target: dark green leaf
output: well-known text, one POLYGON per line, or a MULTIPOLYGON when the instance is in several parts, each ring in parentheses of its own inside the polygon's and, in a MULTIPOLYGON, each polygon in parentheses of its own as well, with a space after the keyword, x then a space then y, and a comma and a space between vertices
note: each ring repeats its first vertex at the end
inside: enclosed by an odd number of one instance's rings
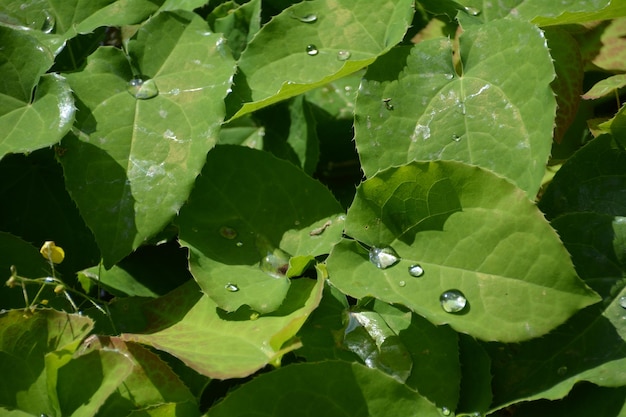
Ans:
POLYGON ((209 411, 208 417, 241 417, 251 415, 249 410, 254 410, 254 415, 261 417, 301 417, 315 415, 327 417, 376 417, 380 416, 427 417, 441 417, 438 409, 414 391, 378 370, 369 369, 362 365, 336 361, 300 364, 287 366, 274 372, 262 375, 233 392, 220 403, 209 411))
POLYGON ((210 152, 205 166, 187 205, 183 208, 177 221, 180 227, 180 237, 190 249, 191 271, 203 290, 222 308, 232 312, 244 304, 261 313, 273 311, 281 304, 290 284, 285 276, 290 256, 316 256, 329 253, 332 245, 340 240, 343 227, 342 209, 328 190, 290 163, 277 159, 268 153, 237 146, 217 146, 210 152))

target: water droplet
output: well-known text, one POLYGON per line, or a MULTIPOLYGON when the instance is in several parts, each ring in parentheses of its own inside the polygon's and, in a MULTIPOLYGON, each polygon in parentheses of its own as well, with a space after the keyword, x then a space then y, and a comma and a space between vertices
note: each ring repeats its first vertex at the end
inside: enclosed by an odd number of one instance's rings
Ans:
POLYGON ((253 321, 258 319, 260 315, 259 314, 258 312, 252 312, 250 316, 250 320, 252 320, 253 321))
POLYGON ((144 79, 137 77, 129 81, 127 91, 137 99, 144 100, 152 98, 158 95, 159 92, 155 82, 151 79, 144 80, 144 79))
POLYGON ((449 80, 453 79, 454 77, 454 75, 450 73, 446 73, 445 75, 444 73, 444 77, 449 80))
POLYGON ((237 248, 238 247, 242 247, 243 246, 243 242, 239 241, 236 243, 237 248))
POLYGON ((394 110, 394 107, 392 103, 391 102, 392 99, 390 98, 386 98, 382 100, 384 104, 386 109, 389 110, 394 110))
POLYGON ((260 254, 264 255, 260 262, 260 269, 267 274, 275 278, 284 278, 289 267, 289 263, 291 256, 280 248, 274 247, 272 243, 268 239, 261 235, 257 235, 256 242, 257 249, 260 254))
POLYGON ((452 140, 455 142, 460 142, 461 138, 461 137, 455 134, 452 135, 452 140))
POLYGON ((235 292, 239 291, 239 287, 235 284, 231 283, 229 283, 225 285, 225 289, 230 292, 235 292))
POLYGON ((309 14, 302 16, 298 16, 294 14, 292 14, 292 17, 304 23, 313 23, 317 21, 317 15, 313 14, 309 14))
POLYGON ((559 376, 563 376, 567 373, 568 369, 566 366, 562 366, 557 369, 557 373, 559 376))
POLYGON ((45 16, 43 24, 42 23, 41 31, 47 34, 49 34, 53 32, 54 28, 56 22, 54 16, 50 15, 47 11, 44 11, 45 16))
POLYGON ((47 283, 51 283, 55 282, 55 279, 51 277, 47 277, 43 280, 47 283))
POLYGON ((414 264, 414 265, 409 266, 408 271, 411 276, 416 277, 421 277, 424 273, 424 271, 422 267, 418 264, 414 264))
POLYGON ((236 230, 230 227, 226 226, 222 226, 219 230, 220 235, 225 238, 231 240, 236 238, 238 234, 236 230))
POLYGON ((399 255, 392 248, 388 247, 381 248, 373 247, 369 250, 369 258, 372 263, 377 267, 381 269, 385 269, 394 265, 400 260, 399 255))
POLYGON ((317 55, 319 52, 319 51, 315 45, 311 44, 310 44, 306 46, 306 51, 308 55, 313 56, 317 55))
POLYGON ((478 16, 481 12, 481 10, 473 7, 467 6, 463 8, 466 12, 473 16, 478 16))
POLYGON ((452 313, 457 313, 461 311, 465 308, 467 304, 467 300, 461 292, 457 290, 450 290, 443 293, 440 297, 440 302, 445 312, 452 313))
POLYGON ((621 307, 625 309, 626 309, 626 296, 621 296, 618 302, 621 307))
POLYGON ((451 414, 451 413, 450 409, 446 407, 442 407, 441 412, 444 416, 450 416, 451 414))
POLYGON ((406 282, 402 280, 403 281, 399 281, 398 285, 401 287, 405 287, 406 286, 406 282))
POLYGON ((340 61, 344 61, 348 60, 351 56, 351 52, 347 50, 339 50, 337 53, 337 59, 340 61))

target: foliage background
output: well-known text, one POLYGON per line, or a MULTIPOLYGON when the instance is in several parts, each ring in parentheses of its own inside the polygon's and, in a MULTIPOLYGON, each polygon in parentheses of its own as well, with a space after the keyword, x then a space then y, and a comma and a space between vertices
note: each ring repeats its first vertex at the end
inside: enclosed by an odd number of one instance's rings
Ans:
POLYGON ((0 406, 6 416, 285 416, 319 414, 327 416, 569 415, 626 416, 626 295, 624 273, 626 254, 626 124, 621 95, 626 84, 626 6, 618 1, 509 2, 404 0, 220 1, 179 0, 1 1, 0 6, 0 190, 0 268, 9 279, 0 296, 0 406))

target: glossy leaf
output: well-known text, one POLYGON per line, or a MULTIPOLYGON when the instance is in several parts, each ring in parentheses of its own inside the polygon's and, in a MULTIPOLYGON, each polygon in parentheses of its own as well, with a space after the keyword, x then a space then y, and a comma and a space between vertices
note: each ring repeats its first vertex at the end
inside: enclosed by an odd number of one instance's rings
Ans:
POLYGON ((582 97, 587 100, 596 99, 615 94, 617 90, 626 86, 626 74, 618 74, 606 78, 594 84, 592 88, 587 91, 582 97))
POLYGON ((261 313, 273 311, 280 305, 289 287, 289 282, 285 276, 290 256, 316 256, 329 253, 333 244, 340 240, 343 227, 342 209, 328 190, 290 163, 277 159, 268 153, 237 146, 217 146, 209 153, 206 164, 187 205, 183 208, 177 221, 180 229, 180 237, 191 250, 190 259, 191 272, 203 290, 222 308, 232 312, 244 304, 261 313), (264 260, 268 256, 270 263, 278 262, 266 270, 264 260))
POLYGON ((214 31, 224 34, 235 59, 239 59, 241 53, 246 47, 248 43, 260 28, 261 22, 261 0, 253 0, 244 4, 239 5, 231 1, 226 2, 215 8, 207 18, 209 25, 214 31))
POLYGON ((208 27, 196 15, 161 13, 140 29, 136 39, 130 42, 129 51, 134 68, 156 85, 159 94, 150 99, 137 99, 127 91, 129 83, 135 76, 122 52, 117 49, 101 48, 91 56, 85 70, 67 75, 71 85, 81 102, 81 116, 77 122, 78 132, 64 139, 63 146, 67 150, 61 158, 68 188, 88 226, 92 229, 102 253, 106 267, 110 267, 164 227, 177 212, 188 196, 193 183, 205 160, 206 152, 215 144, 222 117, 222 101, 234 69, 232 60, 221 47, 223 38, 208 31, 208 27))
POLYGON ((164 297, 149 303, 152 318, 151 324, 163 326, 160 330, 149 334, 123 334, 121 339, 147 344, 176 356, 188 366, 200 373, 215 378, 226 379, 250 375, 269 363, 278 364, 284 354, 299 347, 299 343, 292 339, 308 316, 318 304, 322 295, 323 279, 316 281, 305 279, 293 281, 283 304, 279 309, 268 315, 261 315, 245 307, 231 314, 219 308, 206 294, 200 297, 196 286, 186 285, 164 297), (179 311, 181 304, 188 304, 194 302, 189 310, 179 311), (168 304, 175 300, 179 306, 168 304), (164 326, 165 322, 171 326, 164 326))
POLYGON ((354 0, 329 1, 325 0, 314 0, 293 5, 272 20, 261 29, 242 54, 239 63, 239 77, 229 101, 235 118, 276 102, 302 93, 354 72, 372 63, 376 58, 401 40, 409 24, 413 13, 411 0, 379 0, 365 3, 354 0))
POLYGON ((0 52, 0 75, 4 81, 0 86, 0 123, 5 127, 0 134, 0 158, 9 153, 19 153, 33 151, 56 143, 68 132, 74 119, 74 101, 69 86, 63 77, 53 74, 43 75, 53 63, 52 53, 42 44, 26 32, 0 26, 0 37, 4 46, 0 52))
POLYGON ((534 205, 509 182, 481 169, 456 162, 411 163, 402 167, 387 170, 361 184, 346 221, 346 234, 369 246, 381 248, 392 247, 399 256, 399 262, 386 269, 377 268, 369 259, 367 251, 357 242, 345 240, 335 247, 327 261, 331 283, 355 298, 373 296, 387 302, 402 304, 436 324, 448 323, 455 329, 482 339, 512 341, 528 339, 544 334, 564 321, 578 310, 598 301, 597 296, 578 279, 567 254, 557 236, 534 205), (440 295, 449 290, 457 290, 463 294, 468 304, 464 310, 456 314, 445 312, 440 303, 440 295), (423 269, 423 276, 413 277, 407 269, 417 263, 423 269))
POLYGON ((438 409, 414 391, 378 370, 369 369, 361 365, 335 361, 327 362, 298 364, 287 366, 271 373, 261 375, 232 393, 208 412, 208 417, 236 417, 249 415, 251 405, 256 416, 283 417, 314 414, 329 417, 351 416, 360 417, 368 416, 372 417, 393 415, 400 416, 441 417, 438 409))
POLYGON ((357 100, 355 125, 357 145, 365 174, 370 177, 377 171, 414 160, 448 159, 461 161, 487 168, 509 178, 533 198, 538 191, 544 171, 543 163, 549 156, 556 105, 550 84, 554 77, 554 70, 543 34, 533 25, 523 22, 498 20, 469 28, 460 36, 460 74, 454 69, 452 42, 448 39, 435 39, 422 42, 407 51, 398 50, 378 60, 367 72, 357 100), (527 89, 534 91, 532 100, 528 100, 527 89))

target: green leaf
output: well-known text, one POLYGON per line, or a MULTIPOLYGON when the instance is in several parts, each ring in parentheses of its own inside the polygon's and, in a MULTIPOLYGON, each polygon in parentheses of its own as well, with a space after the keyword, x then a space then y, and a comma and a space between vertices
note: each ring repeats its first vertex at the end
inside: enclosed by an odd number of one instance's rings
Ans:
POLYGON ((606 78, 601 80, 592 86, 581 98, 588 100, 598 99, 610 95, 614 95, 618 89, 622 88, 626 86, 626 74, 618 74, 606 78))
POLYGON ((0 158, 9 153, 17 153, 33 151, 56 143, 68 132, 74 119, 74 102, 71 91, 64 78, 55 74, 43 75, 53 62, 52 54, 45 46, 25 32, 0 26, 0 37, 4 46, 0 52, 0 76, 3 80, 0 90, 0 123, 5 127, 0 134, 0 158))
POLYGON ((234 69, 233 60, 222 50, 223 37, 210 33, 205 23, 193 14, 161 13, 143 26, 129 45, 129 53, 136 71, 156 85, 159 95, 146 99, 137 99, 127 91, 129 83, 134 76, 123 53, 119 49, 101 48, 91 56, 84 70, 67 76, 81 103, 81 115, 75 126, 81 131, 65 138, 62 145, 68 150, 61 159, 66 177, 66 184, 84 219, 93 232, 103 255, 105 266, 110 267, 164 227, 177 212, 188 196, 194 181, 204 163, 206 153, 216 142, 218 129, 223 117, 223 99, 234 69))
POLYGON ((236 81, 230 103, 235 118, 281 100, 292 97, 352 73, 368 65, 402 39, 413 15, 412 0, 380 0, 368 2, 360 2, 356 0, 314 0, 293 5, 274 18, 260 30, 242 54, 239 63, 239 75, 236 81))
POLYGON ((282 159, 288 160, 300 167, 308 174, 312 175, 315 171, 318 163, 319 153, 319 142, 316 130, 316 124, 311 107, 306 100, 304 95, 300 95, 289 101, 256 111, 254 115, 264 126, 263 149, 268 151, 282 159))
POLYGON ((101 286, 111 293, 117 296, 131 296, 155 298, 172 290, 191 278, 188 268, 187 251, 179 247, 176 242, 172 242, 155 246, 143 246, 113 266, 110 270, 106 270, 100 266, 96 266, 80 271, 81 275, 92 281, 92 284, 101 286), (156 279, 162 276, 168 279, 156 279))
POLYGON ((5 376, 10 374, 11 378, 2 378, 0 384, 0 404, 36 415, 43 413, 50 415, 59 415, 55 401, 52 397, 56 396, 54 387, 49 385, 48 373, 55 370, 44 360, 47 354, 71 355, 77 348, 82 339, 91 331, 93 324, 91 319, 77 315, 72 315, 52 310, 37 310, 30 316, 18 309, 0 313, 0 368, 5 376))
POLYGON ((619 303, 618 299, 626 294, 626 290, 621 290, 614 301, 604 307, 600 306, 592 306, 578 313, 570 320, 545 337, 515 345, 504 345, 494 344, 487 347, 492 359, 494 398, 494 407, 499 408, 522 400, 527 401, 543 398, 552 400, 562 398, 580 381, 588 381, 599 385, 611 387, 626 385, 626 325, 624 324, 625 310, 619 303))
POLYGON ((342 209, 331 194, 323 185, 309 177, 291 163, 277 159, 269 153, 238 146, 217 146, 209 154, 204 168, 187 205, 183 208, 177 221, 183 245, 190 248, 191 271, 201 288, 222 308, 232 312, 244 304, 261 313, 274 311, 281 303, 290 285, 285 275, 290 256, 317 256, 329 253, 333 244, 340 240, 343 227, 342 209))
POLYGON ((498 20, 467 29, 460 37, 461 74, 457 74, 452 57, 452 40, 442 38, 425 41, 415 45, 405 58, 406 50, 392 51, 368 69, 357 100, 355 124, 356 140, 364 172, 368 177, 380 170, 414 160, 453 159, 481 166, 510 178, 533 199, 539 188, 550 151, 556 105, 550 85, 554 77, 554 70, 543 33, 533 25, 523 22, 498 20), (533 91, 533 100, 528 100, 528 91, 533 91))
POLYGON ((345 240, 335 247, 327 261, 331 283, 355 298, 373 296, 387 302, 402 304, 436 324, 449 323, 454 329, 484 340, 518 341, 542 335, 563 322, 576 311, 598 301, 597 296, 577 278, 568 255, 558 237, 535 207, 522 192, 507 181, 479 168, 456 162, 416 163, 381 172, 361 185, 346 221, 346 234, 370 247, 381 248, 391 247, 397 252, 399 261, 386 269, 377 268, 368 258, 368 252, 359 243, 345 240), (449 290, 459 290, 467 301, 465 308, 456 314, 445 312, 439 298, 449 290), (418 264, 424 272, 416 278, 407 270, 418 264))
POLYGON ((195 403, 195 400, 187 388, 169 366, 154 353, 140 345, 132 343, 126 343, 115 337, 103 337, 93 336, 86 340, 80 350, 81 356, 91 352, 115 351, 129 359, 132 364, 125 364, 130 372, 123 382, 107 400, 99 410, 100 415, 106 416, 111 415, 126 415, 133 410, 150 407, 169 402, 186 402, 195 403))
POLYGON ((94 0, 87 2, 76 0, 36 0, 28 3, 18 0, 6 0, 0 8, 10 22, 52 34, 61 35, 66 39, 73 37, 78 33, 88 33, 101 26, 119 26, 139 23, 157 11, 159 4, 164 0, 94 0))
POLYGON ((550 220, 562 214, 570 212, 592 212, 620 216, 626 213, 626 152, 615 143, 611 135, 603 135, 590 142, 582 148, 564 164, 554 177, 538 205, 550 220))
POLYGON ((232 1, 226 2, 215 8, 207 18, 209 25, 216 32, 223 33, 225 36, 235 59, 239 59, 241 53, 246 47, 248 43, 260 28, 261 22, 261 0, 252 0, 240 6, 232 1))
POLYGON ((321 415, 328 417, 352 416, 357 417, 400 416, 441 417, 440 411, 414 391, 378 370, 369 369, 361 365, 338 361, 298 364, 287 366, 276 371, 259 376, 230 394, 220 403, 209 410, 208 417, 236 417, 249 415, 252 408, 256 416, 286 417, 290 416, 321 415))
POLYGON ((321 298, 324 280, 320 278, 316 281, 303 279, 293 281, 284 302, 279 309, 268 315, 260 315, 244 307, 233 314, 220 309, 206 294, 198 297, 198 287, 186 285, 168 295, 150 303, 152 324, 161 327, 168 322, 171 326, 149 334, 122 334, 122 340, 144 343, 174 355, 199 373, 215 378, 224 379, 248 376, 269 363, 278 364, 284 354, 299 347, 299 343, 292 339, 309 315, 317 306, 321 298), (195 304, 189 310, 175 311, 177 306, 170 303, 183 304, 195 300, 195 304))
POLYGON ((458 338, 458 334, 446 326, 435 326, 423 318, 401 307, 387 304, 377 300, 374 304, 374 309, 398 337, 399 341, 405 346, 409 355, 413 366, 407 379, 406 384, 440 407, 444 407, 450 410, 456 410, 459 398, 459 384, 452 381, 459 381, 461 376, 460 372, 458 338))

